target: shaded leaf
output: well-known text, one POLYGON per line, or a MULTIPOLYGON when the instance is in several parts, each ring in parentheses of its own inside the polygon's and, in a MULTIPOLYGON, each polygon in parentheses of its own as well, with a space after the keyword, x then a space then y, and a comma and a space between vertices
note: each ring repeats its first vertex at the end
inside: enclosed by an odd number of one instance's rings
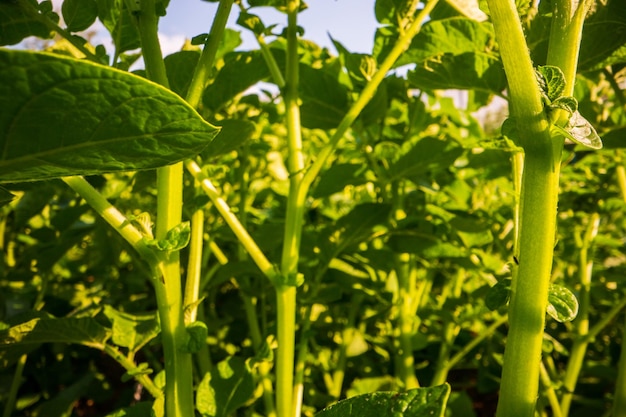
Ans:
POLYGON ((342 190, 347 186, 352 185, 354 186, 363 184, 367 182, 366 178, 364 176, 364 172, 367 167, 362 164, 355 164, 348 163, 344 164, 335 164, 321 174, 319 180, 313 192, 313 196, 316 198, 326 197, 342 190))
POLYGON ((580 48, 578 67, 582 71, 588 71, 601 69, 611 65, 626 63, 626 3, 622 0, 609 0, 605 2, 596 2, 594 6, 595 12, 585 20, 580 48))
MULTIPOLYGON (((42 16, 37 9, 39 6, 36 0, 26 0, 20 3, 13 1, 0 1, 0 45, 13 45, 19 43, 25 38, 31 36, 35 36, 46 39, 52 37, 53 33, 40 19, 42 16)), ((49 12, 48 17, 52 19, 55 23, 58 22, 58 15, 49 12)))
POLYGON ((246 402, 253 394, 254 383, 252 375, 247 365, 241 358, 235 357, 230 357, 218 363, 209 373, 207 373, 200 383, 196 396, 196 407, 203 417, 225 417, 229 415, 246 402))
POLYGON ((166 68, 170 89, 182 97, 185 97, 187 91, 195 70, 196 65, 200 56, 200 51, 182 51, 168 55, 164 60, 166 68))
POLYGON ((450 388, 448 384, 438 386, 414 389, 403 392, 378 392, 361 395, 340 401, 315 414, 316 417, 369 417, 392 416, 417 417, 427 416, 434 417, 444 417, 445 408, 450 392, 450 388))
POLYGON ((207 340, 208 331, 207 327, 204 323, 199 321, 195 321, 186 326, 186 338, 185 342, 181 347, 181 351, 188 353, 196 353, 200 351, 207 343, 206 338, 207 340))
POLYGON ((511 279, 506 279, 496 283, 494 286, 490 287, 486 295, 485 299, 485 303, 487 307, 491 310, 496 310, 503 306, 507 305, 510 299, 511 289, 511 279))
POLYGON ((64 0, 61 8, 63 17, 69 31, 74 32, 78 32, 89 28, 95 21, 98 15, 98 6, 95 0, 64 0))
POLYGON ((0 207, 4 206, 10 203, 15 197, 16 196, 6 189, 2 187, 0 187, 0 207))
POLYGON ((141 45, 138 31, 136 26, 133 22, 130 12, 126 7, 124 0, 96 0, 98 7, 98 17, 106 28, 110 33, 116 49, 116 53, 120 54, 127 51, 139 48, 141 45))
POLYGON ((0 117, 0 181, 11 182, 38 180, 71 175, 87 175, 115 171, 153 168, 169 164, 198 154, 217 133, 218 129, 207 123, 179 97, 163 87, 127 73, 87 62, 47 54, 0 50, 0 108, 4 109, 0 117))
POLYGON ((332 129, 337 127, 343 118, 347 111, 349 106, 348 99, 348 91, 346 87, 339 82, 337 78, 322 70, 300 65, 300 97, 302 101, 301 110, 301 115, 302 125, 308 128, 332 129))
POLYGON ((15 358, 42 343, 73 343, 95 348, 101 349, 106 341, 110 336, 110 332, 99 324, 94 318, 84 317, 86 318, 36 318, 9 328, 0 332, 0 365, 5 366, 15 358))
POLYGON ((464 152, 461 148, 448 142, 443 141, 433 137, 425 137, 417 142, 408 152, 403 155, 393 164, 389 167, 389 179, 393 180, 402 178, 406 178, 410 179, 430 170, 437 169, 446 169, 464 152))
POLYGON ((115 411, 115 412, 106 415, 106 417, 143 417, 150 416, 152 406, 152 402, 146 401, 142 401, 144 402, 139 402, 130 407, 123 408, 115 411))
POLYGON ((205 149, 201 154, 204 158, 212 157, 216 157, 230 152, 239 149, 239 147, 252 138, 256 131, 255 125, 252 121, 237 119, 219 120, 218 125, 221 129, 219 134, 215 138, 205 149))

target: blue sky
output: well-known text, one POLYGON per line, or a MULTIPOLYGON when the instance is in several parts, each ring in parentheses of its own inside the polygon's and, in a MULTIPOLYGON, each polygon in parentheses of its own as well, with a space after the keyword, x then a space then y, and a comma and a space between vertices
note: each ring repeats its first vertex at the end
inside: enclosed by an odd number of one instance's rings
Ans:
MULTIPOLYGON (((305 30, 304 38, 311 40, 321 46, 327 47, 334 51, 328 33, 352 52, 371 52, 375 29, 377 24, 374 14, 374 0, 308 0, 309 8, 299 14, 299 23, 305 30)), ((184 38, 190 38, 198 34, 208 32, 218 3, 211 3, 200 0, 171 0, 167 15, 161 21, 159 30, 164 44, 172 42, 174 47, 178 41, 180 47, 184 38)), ((282 28, 286 23, 286 16, 270 8, 263 7, 251 9, 252 13, 259 15, 266 25, 277 24, 282 28)), ((244 42, 241 48, 246 49, 256 49, 256 43, 251 35, 246 30, 239 28, 235 23, 239 13, 238 8, 234 6, 228 26, 241 31, 244 42)))

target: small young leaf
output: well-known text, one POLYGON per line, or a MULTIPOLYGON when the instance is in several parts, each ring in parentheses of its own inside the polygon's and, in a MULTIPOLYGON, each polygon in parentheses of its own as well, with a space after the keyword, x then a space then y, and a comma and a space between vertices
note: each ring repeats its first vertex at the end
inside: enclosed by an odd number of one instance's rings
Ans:
POLYGON ((575 111, 570 118, 567 125, 564 128, 557 125, 552 126, 556 133, 579 144, 592 149, 601 149, 603 146, 601 139, 591 124, 577 111, 575 111))
POLYGON ((127 348, 132 352, 136 352, 142 347, 159 334, 160 328, 158 320, 155 314, 147 314, 135 315, 115 310, 112 306, 105 305, 104 310, 104 314, 112 323, 112 340, 116 345, 127 348))
POLYGON ((126 382, 132 379, 137 376, 142 375, 148 375, 152 373, 153 371, 154 370, 150 369, 148 363, 143 362, 145 363, 140 363, 137 367, 127 371, 121 378, 122 382, 126 382))
POLYGON ((177 251, 186 247, 190 239, 190 222, 186 221, 176 226, 167 232, 165 239, 161 239, 147 240, 147 245, 161 251, 177 251))
POLYGON ((559 285, 551 285, 549 289, 547 311, 550 316, 559 322, 566 322, 574 320, 578 313, 579 304, 575 295, 568 289, 559 285))
POLYGON ((511 279, 506 279, 501 281, 500 281, 490 288, 486 295, 485 299, 485 303, 488 308, 493 311, 509 303, 511 290, 510 288, 511 284, 511 279))
POLYGON ((539 66, 536 73, 539 84, 542 90, 550 101, 551 102, 562 96, 563 91, 565 87, 565 77, 562 71, 557 66, 539 66))
POLYGON ((559 109, 567 111, 569 113, 570 117, 576 112, 578 108, 578 104, 577 100, 573 97, 560 97, 550 103, 550 107, 552 110, 559 109))

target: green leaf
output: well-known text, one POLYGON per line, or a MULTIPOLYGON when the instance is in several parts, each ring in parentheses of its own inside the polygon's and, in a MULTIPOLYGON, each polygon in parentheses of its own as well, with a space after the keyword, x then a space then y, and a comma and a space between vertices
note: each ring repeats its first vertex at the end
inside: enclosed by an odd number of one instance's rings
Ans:
POLYGON ((445 413, 445 408, 450 392, 450 388, 448 384, 438 386, 414 389, 403 392, 378 392, 361 395, 340 401, 315 414, 315 417, 400 417, 420 417, 424 416, 435 417, 443 417, 445 413))
POLYGON ((254 123, 248 120, 232 119, 227 119, 219 121, 220 132, 201 154, 205 158, 214 158, 238 149, 246 142, 254 136, 256 132, 256 128, 254 123))
POLYGON ((148 239, 146 243, 149 246, 161 251, 178 251, 186 247, 190 240, 190 222, 186 221, 176 226, 168 231, 164 239, 148 239))
POLYGON ((21 3, 14 1, 6 1, 0 1, 0 45, 13 45, 19 43, 25 38, 31 36, 47 39, 53 37, 53 31, 46 26, 41 20, 41 18, 49 18, 57 23, 59 19, 57 15, 51 12, 45 17, 39 13, 37 7, 39 6, 36 0, 26 0, 21 3))
POLYGON ((510 299, 511 289, 511 279, 506 279, 496 283, 495 285, 490 288, 486 295, 485 299, 485 303, 488 308, 493 311, 498 309, 503 306, 507 305, 510 299))
POLYGON ((152 402, 148 401, 143 401, 135 404, 133 406, 120 409, 117 410, 112 413, 106 415, 105 417, 142 417, 151 416, 152 402))
POLYGON ((364 184, 367 182, 364 173, 367 167, 362 164, 355 164, 348 163, 344 164, 335 164, 321 174, 318 182, 313 192, 314 199, 326 197, 341 191, 346 187, 351 185, 354 186, 364 184))
POLYGON ((132 352, 136 352, 142 347, 159 334, 160 328, 156 314, 152 313, 136 315, 118 311, 111 306, 105 305, 104 309, 104 313, 108 319, 112 322, 112 340, 116 345, 127 348, 132 352))
POLYGON ((547 313, 554 319, 559 322, 566 322, 574 320, 578 313, 579 305, 576 297, 568 288, 558 285, 551 284, 549 288, 547 313))
POLYGON ((64 0, 62 6, 62 14, 68 30, 72 32, 78 32, 89 28, 95 21, 98 15, 98 6, 96 0, 64 0))
POLYGON ((153 370, 149 366, 149 364, 144 362, 145 363, 141 363, 136 367, 127 371, 121 378, 122 382, 126 382, 131 380, 138 376, 143 375, 147 375, 152 374, 153 370))
POLYGON ((6 189, 2 187, 0 187, 0 207, 4 206, 10 203, 16 196, 6 189))
POLYGON ((218 129, 204 121, 184 100, 165 88, 133 75, 88 62, 46 54, 3 50, 0 54, 0 108, 4 109, 0 117, 0 182, 30 181, 72 175, 88 175, 116 171, 154 168, 173 163, 198 154, 217 133, 218 129))
POLYGON ((312 128, 331 129, 337 127, 343 118, 347 111, 349 106, 347 88, 339 82, 337 78, 323 70, 300 65, 300 97, 302 101, 301 108, 301 118, 303 127, 312 128))
POLYGON ((575 111, 570 118, 567 125, 564 128, 557 125, 553 125, 554 132, 583 146, 597 150, 603 147, 602 141, 593 126, 577 111, 575 111))
POLYGON ((200 51, 182 51, 168 55, 164 60, 170 89, 182 97, 185 97, 196 67, 200 55, 200 51))
POLYGON ((479 4, 479 0, 445 0, 458 11, 467 17, 473 20, 479 21, 481 22, 487 20, 487 15, 480 9, 479 4))
POLYGON ((622 0, 608 0, 600 2, 594 2, 594 13, 587 17, 585 21, 580 49, 578 66, 581 71, 599 70, 612 65, 626 63, 626 3, 622 0))
POLYGON ((569 112, 570 117, 576 112, 578 108, 578 104, 577 100, 573 97, 559 97, 553 101, 550 105, 550 109, 559 109, 569 112))
POLYGON ((253 377, 245 362, 241 358, 235 357, 230 357, 218 363, 209 373, 207 373, 200 383, 196 396, 196 407, 203 417, 225 417, 231 414, 252 397, 254 385, 253 377))
POLYGON ((451 143, 432 137, 425 137, 417 142, 410 150, 403 155, 393 164, 389 167, 389 180, 393 180, 403 178, 415 178, 424 173, 436 169, 446 169, 464 152, 461 148, 451 143))
POLYGON ((139 48, 141 45, 138 31, 130 12, 126 7, 124 0, 96 0, 98 7, 98 17, 106 28, 110 33, 116 49, 116 53, 120 54, 127 51, 139 48))
POLYGON ((74 343, 98 349, 102 349, 105 342, 110 336, 110 332, 99 324, 94 318, 84 317, 86 318, 36 318, 9 328, 0 332, 0 365, 5 366, 17 357, 42 343, 74 343))
POLYGON ((561 69, 555 66, 538 66, 536 72, 537 80, 542 91, 547 97, 550 103, 562 96, 565 86, 565 77, 561 69))
POLYGON ((207 339, 208 331, 207 327, 204 323, 199 321, 195 321, 186 326, 186 338, 185 342, 181 347, 181 351, 188 353, 196 353, 200 351, 207 343, 207 339))

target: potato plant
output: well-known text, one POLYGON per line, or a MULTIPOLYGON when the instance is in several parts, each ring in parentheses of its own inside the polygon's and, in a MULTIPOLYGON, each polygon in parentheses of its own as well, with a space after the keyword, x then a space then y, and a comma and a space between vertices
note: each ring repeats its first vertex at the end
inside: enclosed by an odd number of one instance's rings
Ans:
POLYGON ((297 0, 220 0, 211 24, 174 54, 163 56, 157 35, 159 18, 178 5, 167 0, 64 0, 59 11, 46 0, 1 0, 0 5, 0 45, 14 45, 33 35, 41 40, 35 48, 0 48, 0 225, 3 254, 0 272, 0 392, 4 416, 274 416, 488 416, 509 417, 601 415, 626 416, 626 355, 621 355, 626 299, 623 294, 626 179, 622 150, 625 125, 626 6, 621 0, 485 0, 376 0, 376 38, 371 53, 354 53, 334 39, 335 53, 317 46, 297 24, 306 4, 297 0), (111 35, 113 50, 93 43, 88 30, 98 20, 111 35), (284 26, 267 25, 255 14, 258 7, 273 7, 284 14, 284 26), (242 30, 253 33, 259 48, 240 50, 242 30), (238 13, 238 29, 225 28, 230 13, 238 13), (141 56, 145 69, 129 71, 141 56))

